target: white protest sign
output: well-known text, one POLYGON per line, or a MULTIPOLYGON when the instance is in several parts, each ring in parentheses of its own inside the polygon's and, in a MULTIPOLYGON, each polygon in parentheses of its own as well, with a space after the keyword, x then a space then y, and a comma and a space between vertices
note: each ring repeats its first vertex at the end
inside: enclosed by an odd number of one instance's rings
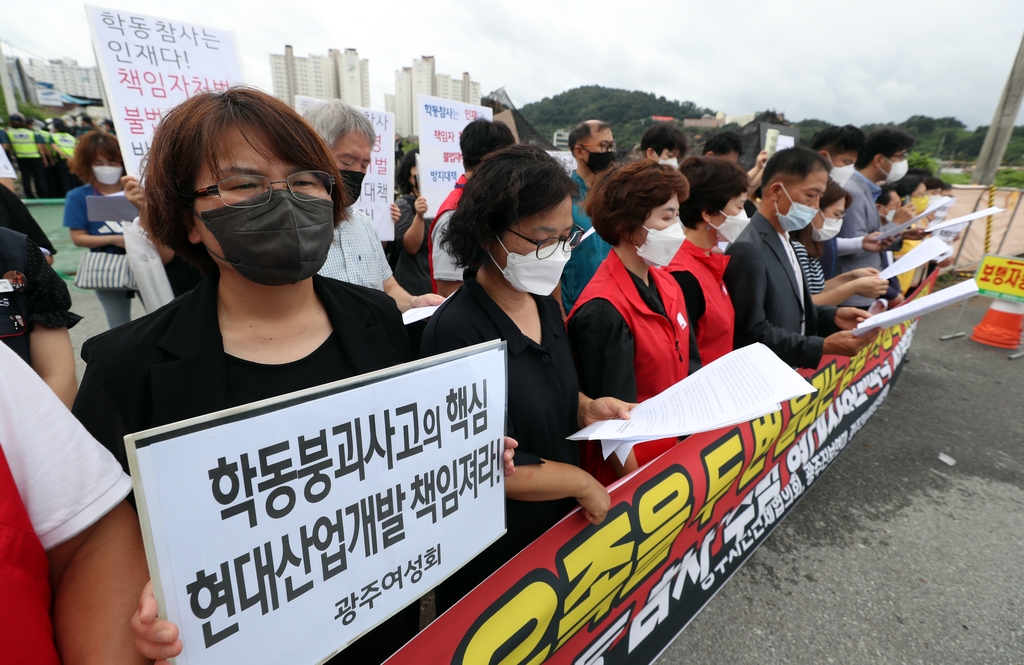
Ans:
POLYGON ((493 115, 490 108, 419 94, 417 98, 417 109, 419 129, 419 192, 429 203, 426 218, 432 219, 440 205, 452 190, 460 176, 464 174, 460 139, 463 128, 472 121, 479 119, 491 120, 493 115))
POLYGON ((504 533, 503 436, 506 404, 505 343, 497 341, 130 435, 125 438, 150 570, 161 613, 180 627, 184 648, 177 665, 198 665, 229 662, 314 664, 334 654, 445 579, 504 533))
MULTIPOLYGON (((369 119, 374 128, 376 138, 372 150, 371 160, 363 181, 360 195, 353 208, 361 211, 371 219, 382 242, 394 240, 394 223, 391 218, 390 205, 394 200, 394 176, 395 168, 393 147, 395 142, 395 115, 391 113, 353 106, 369 119)), ((324 100, 296 95, 295 100, 295 109, 302 116, 307 109, 324 100)))
POLYGON ((17 175, 5 151, 0 150, 0 178, 7 178, 16 179, 17 175))
POLYGON ((85 5, 97 61, 108 104, 118 136, 126 170, 130 174, 137 174, 142 160, 149 151, 152 134, 163 115, 179 103, 200 92, 225 89, 243 82, 237 41, 233 32, 140 14, 133 11, 108 9, 85 5))

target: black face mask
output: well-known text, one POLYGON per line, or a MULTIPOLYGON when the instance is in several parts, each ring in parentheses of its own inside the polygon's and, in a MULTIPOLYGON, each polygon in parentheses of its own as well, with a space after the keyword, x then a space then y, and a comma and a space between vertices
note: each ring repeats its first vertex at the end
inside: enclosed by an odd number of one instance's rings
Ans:
POLYGON ((590 152, 586 163, 588 168, 595 174, 603 171, 610 167, 615 158, 615 153, 611 151, 600 153, 590 152))
POLYGON ((361 194, 361 186, 366 174, 359 171, 341 170, 340 174, 345 191, 345 198, 346 206, 351 206, 357 201, 361 194))
POLYGON ((217 240, 223 253, 222 259, 233 266, 241 276, 257 284, 276 286, 295 283, 315 275, 324 264, 334 236, 333 202, 329 199, 297 200, 286 190, 274 190, 267 204, 249 208, 223 207, 196 215, 217 240))

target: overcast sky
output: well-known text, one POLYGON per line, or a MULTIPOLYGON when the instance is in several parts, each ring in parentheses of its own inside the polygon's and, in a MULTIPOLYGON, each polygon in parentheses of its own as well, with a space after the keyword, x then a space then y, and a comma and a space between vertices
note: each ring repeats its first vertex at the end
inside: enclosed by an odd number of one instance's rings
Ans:
MULTIPOLYGON (((292 44, 297 55, 326 54, 327 48, 355 48, 370 61, 372 107, 383 108, 383 94, 394 92, 394 71, 422 54, 437 56, 437 72, 456 76, 468 70, 485 93, 504 85, 517 107, 586 84, 646 91, 735 115, 774 107, 791 120, 817 118, 843 123, 901 121, 912 115, 955 116, 972 128, 990 121, 1024 32, 1023 0, 859 0, 839 3, 805 0, 702 2, 664 0, 643 2, 521 0, 491 1, 421 0, 417 2, 292 2, 181 0, 174 2, 110 0, 99 5, 236 31, 248 83, 270 90, 269 53, 283 53, 284 43, 292 44)), ((80 64, 95 64, 82 4, 68 0, 47 0, 45 16, 33 11, 6 12, 0 32, 6 54, 77 58, 80 64)))

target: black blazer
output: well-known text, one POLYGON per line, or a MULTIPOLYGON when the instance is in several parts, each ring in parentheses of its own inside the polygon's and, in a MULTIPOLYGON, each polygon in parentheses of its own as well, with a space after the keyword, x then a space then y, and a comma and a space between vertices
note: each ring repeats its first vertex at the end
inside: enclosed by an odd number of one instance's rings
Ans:
POLYGON ((816 368, 820 362, 824 337, 837 331, 834 321, 836 306, 814 306, 805 275, 802 293, 798 290, 798 284, 779 234, 764 216, 757 212, 748 226, 728 248, 726 254, 731 257, 723 278, 732 300, 735 311, 734 346, 738 348, 757 342, 763 343, 792 367, 816 368), (806 336, 801 334, 801 319, 804 313, 806 336))
MULTIPOLYGON (((189 292, 151 314, 87 340, 82 350, 82 357, 88 364, 72 411, 90 433, 113 453, 127 473, 128 467, 123 437, 127 434, 220 410, 226 408, 225 357, 217 315, 217 275, 210 275, 189 292)), ((337 339, 358 375, 412 360, 401 315, 392 299, 386 293, 314 275, 313 287, 325 308, 337 339)))

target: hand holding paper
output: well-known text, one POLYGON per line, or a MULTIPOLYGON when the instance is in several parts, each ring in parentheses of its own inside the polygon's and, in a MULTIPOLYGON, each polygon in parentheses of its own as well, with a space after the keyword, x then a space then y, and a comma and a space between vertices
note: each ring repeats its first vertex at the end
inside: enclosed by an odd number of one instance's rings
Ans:
POLYGON ((949 246, 938 237, 930 237, 881 272, 878 277, 887 280, 900 274, 916 269, 922 265, 924 265, 949 251, 949 246))
POLYGON ((977 283, 972 279, 923 297, 914 299, 896 308, 876 315, 862 322, 852 333, 857 336, 863 336, 874 330, 898 324, 938 310, 971 297, 978 293, 977 283))
POLYGON ((884 228, 875 240, 880 240, 896 236, 912 226, 917 222, 927 217, 946 205, 950 205, 953 201, 953 197, 942 197, 934 203, 928 206, 924 212, 905 223, 884 228))

